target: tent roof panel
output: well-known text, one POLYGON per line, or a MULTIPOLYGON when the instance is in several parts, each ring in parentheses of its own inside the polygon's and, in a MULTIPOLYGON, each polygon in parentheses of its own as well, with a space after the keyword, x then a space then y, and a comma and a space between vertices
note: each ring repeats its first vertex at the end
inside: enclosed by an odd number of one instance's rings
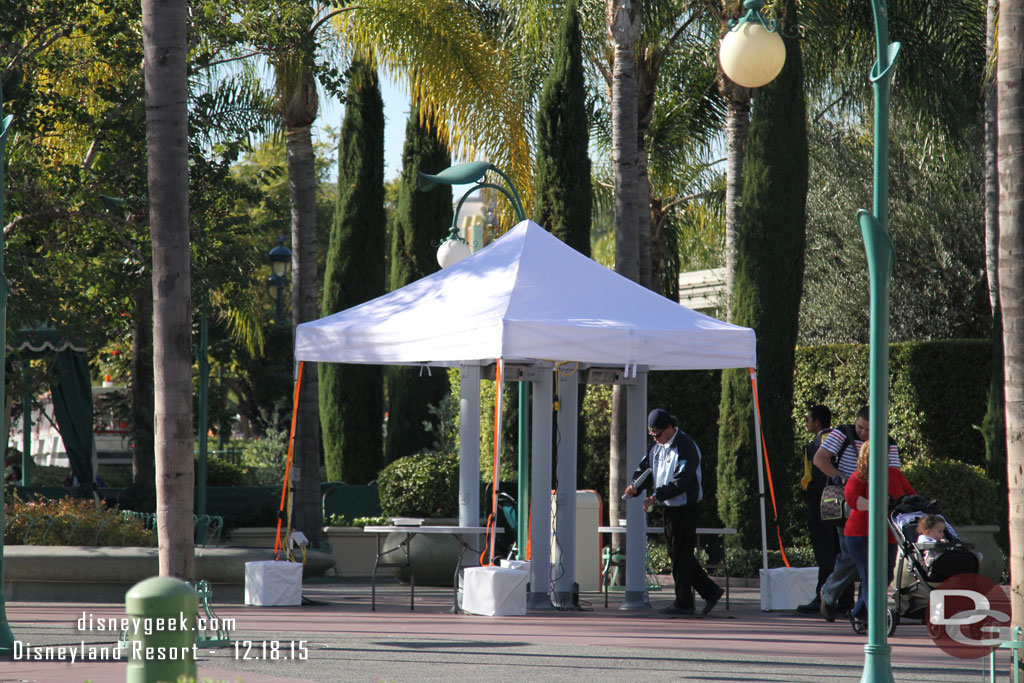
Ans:
POLYGON ((755 343, 753 330, 725 323, 686 308, 623 277, 580 254, 532 222, 525 220, 503 237, 459 263, 364 304, 297 326, 296 359, 324 362, 454 365, 495 358, 575 361, 607 365, 644 365, 652 369, 703 369, 754 366, 755 343))

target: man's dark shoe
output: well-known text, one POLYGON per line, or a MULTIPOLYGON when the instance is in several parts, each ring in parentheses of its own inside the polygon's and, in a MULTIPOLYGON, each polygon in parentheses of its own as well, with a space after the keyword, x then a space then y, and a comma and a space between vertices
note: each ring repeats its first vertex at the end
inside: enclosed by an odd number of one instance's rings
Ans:
POLYGON ((820 607, 819 611, 822 617, 824 617, 827 622, 834 622, 836 618, 836 605, 832 605, 822 599, 820 602, 820 607))
POLYGON ((718 593, 710 598, 705 600, 705 603, 701 611, 701 615, 705 616, 709 614, 724 594, 724 589, 719 588, 718 593))
POLYGON ((813 600, 806 604, 800 605, 795 610, 800 613, 804 613, 808 614, 819 613, 821 605, 820 597, 815 597, 813 600))
POLYGON ((696 610, 692 607, 679 607, 674 603, 658 611, 661 613, 672 616, 693 616, 696 610))

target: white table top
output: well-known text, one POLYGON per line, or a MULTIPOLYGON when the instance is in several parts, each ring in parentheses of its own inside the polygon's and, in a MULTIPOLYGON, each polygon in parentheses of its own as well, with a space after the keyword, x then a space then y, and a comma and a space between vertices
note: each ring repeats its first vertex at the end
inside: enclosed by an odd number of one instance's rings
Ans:
MULTIPOLYGON (((380 534, 383 533, 407 533, 438 534, 477 534, 487 533, 491 530, 487 527, 473 526, 469 527, 457 526, 440 526, 391 525, 387 526, 368 526, 364 527, 364 532, 380 534)), ((501 527, 494 529, 498 534, 504 531, 501 527)))

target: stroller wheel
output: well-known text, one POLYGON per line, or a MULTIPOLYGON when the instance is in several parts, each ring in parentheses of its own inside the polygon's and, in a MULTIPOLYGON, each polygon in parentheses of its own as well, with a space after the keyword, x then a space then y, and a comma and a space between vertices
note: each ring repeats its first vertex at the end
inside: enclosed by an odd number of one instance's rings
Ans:
POLYGON ((887 635, 891 637, 895 632, 900 621, 899 613, 895 609, 889 608, 887 611, 887 635))

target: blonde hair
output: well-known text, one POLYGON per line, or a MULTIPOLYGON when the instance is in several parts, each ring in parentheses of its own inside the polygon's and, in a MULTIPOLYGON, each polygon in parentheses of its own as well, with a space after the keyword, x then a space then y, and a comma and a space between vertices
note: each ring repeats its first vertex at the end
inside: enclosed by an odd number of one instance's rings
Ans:
POLYGON ((933 514, 927 514, 920 518, 916 529, 919 534, 929 535, 928 532, 940 523, 945 527, 945 522, 943 518, 933 514))
POLYGON ((856 469, 855 473, 864 481, 867 482, 869 478, 869 441, 865 440, 863 443, 858 454, 856 469))

